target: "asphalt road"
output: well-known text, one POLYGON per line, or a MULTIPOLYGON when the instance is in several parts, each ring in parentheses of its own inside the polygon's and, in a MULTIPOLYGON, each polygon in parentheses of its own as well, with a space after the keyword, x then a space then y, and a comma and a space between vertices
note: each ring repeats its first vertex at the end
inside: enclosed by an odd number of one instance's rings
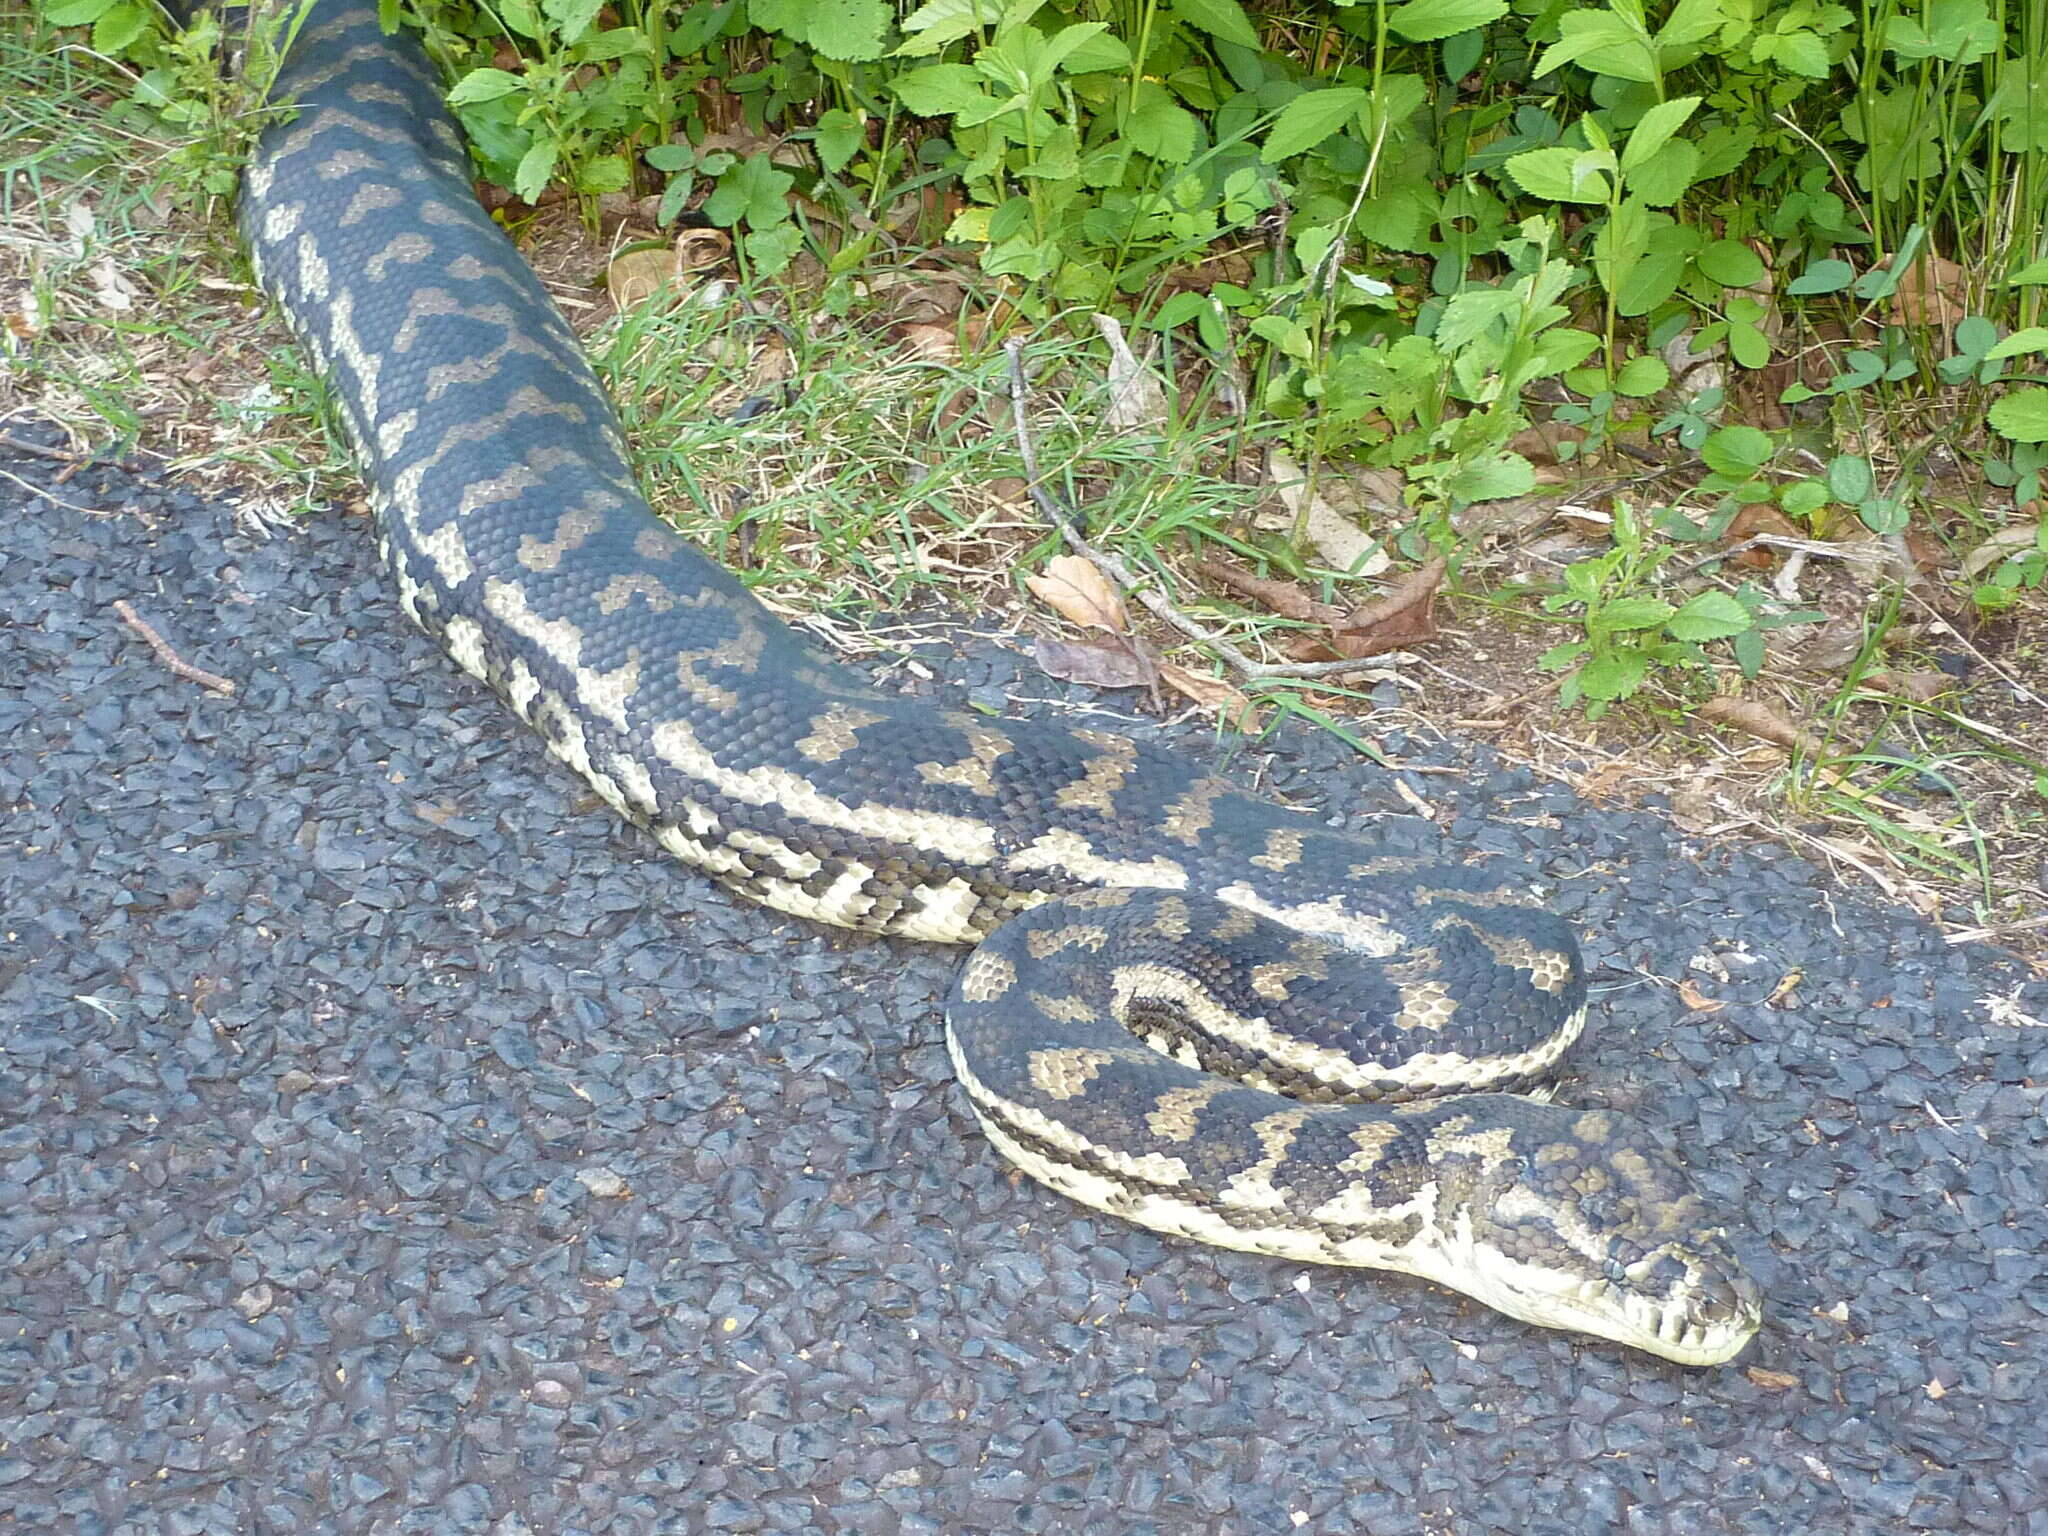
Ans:
MULTIPOLYGON (((1517 1324, 1423 1283, 1190 1248, 1094 1215, 1007 1174, 949 1079, 937 1011, 956 953, 848 939, 734 904, 618 824, 399 616, 359 520, 329 513, 276 537, 146 475, 0 454, 0 659, 0 1528, 69 1533, 338 1532, 1509 1533, 2048 1531, 2048 1125, 2048 989, 1993 950, 1950 948, 1912 914, 1877 908, 1782 851, 1696 846, 1652 813, 1596 808, 1479 752, 1365 724, 1398 759, 1468 770, 1413 779, 1451 839, 1523 850, 1584 930, 1601 990, 1563 1096, 1628 1111, 1659 1128, 1748 1226, 1742 1249, 1770 1296, 1764 1334, 1735 1366, 1699 1371, 1517 1324), (173 673, 116 614, 120 599, 238 693, 224 699, 173 673), (1667 983, 1688 976, 1726 1008, 1689 1013, 1667 983)), ((1259 772, 1272 787, 1414 844, 1432 837, 1381 772, 1328 738, 1293 735, 1259 772)), ((979 700, 1062 693, 1006 651, 973 638, 924 659, 979 700)))

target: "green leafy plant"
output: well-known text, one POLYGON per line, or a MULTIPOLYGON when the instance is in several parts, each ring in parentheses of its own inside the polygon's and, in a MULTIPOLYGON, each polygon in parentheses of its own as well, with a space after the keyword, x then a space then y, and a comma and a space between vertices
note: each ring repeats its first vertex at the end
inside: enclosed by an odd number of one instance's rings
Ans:
POLYGON ((1757 598, 1748 601, 1719 589, 1702 590, 1677 605, 1649 590, 1659 568, 1676 550, 1647 540, 1639 520, 1625 502, 1615 502, 1611 547, 1599 555, 1573 562, 1564 570, 1563 589, 1542 601, 1546 613, 1567 616, 1584 634, 1553 647, 1539 659, 1544 671, 1568 671, 1560 686, 1560 701, 1569 708, 1583 702, 1589 718, 1597 719, 1615 703, 1635 695, 1658 668, 1700 668, 1708 665, 1703 643, 1745 635, 1758 627, 1757 598))

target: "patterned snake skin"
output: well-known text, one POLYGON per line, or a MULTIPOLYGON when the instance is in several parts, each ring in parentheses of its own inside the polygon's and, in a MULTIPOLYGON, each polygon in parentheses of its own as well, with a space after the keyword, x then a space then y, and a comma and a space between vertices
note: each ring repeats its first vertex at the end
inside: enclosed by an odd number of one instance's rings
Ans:
POLYGON ((288 60, 276 96, 299 110, 267 131, 245 176, 240 224, 262 280, 330 380, 377 506, 381 545, 408 612, 605 798, 675 856, 748 899, 825 923, 942 942, 976 943, 947 1014, 948 1047, 975 1113, 1000 1151, 1056 1190, 1131 1221, 1225 1247, 1424 1275, 1530 1322, 1591 1332, 1692 1365, 1730 1359, 1759 1327, 1759 1297, 1681 1170, 1628 1120, 1512 1096, 1543 1078, 1582 1029, 1587 998, 1575 940, 1563 921, 1524 904, 1512 868, 1396 858, 1115 735, 980 719, 879 692, 814 652, 653 515, 637 490, 609 404, 545 291, 474 199, 465 151, 418 45, 380 32, 371 5, 318 6, 288 60))

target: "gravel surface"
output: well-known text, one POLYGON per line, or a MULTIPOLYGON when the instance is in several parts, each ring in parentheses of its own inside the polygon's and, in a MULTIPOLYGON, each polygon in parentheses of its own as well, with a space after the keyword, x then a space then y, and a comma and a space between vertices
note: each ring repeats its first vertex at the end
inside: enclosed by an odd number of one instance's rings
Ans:
MULTIPOLYGON (((1993 950, 1952 950, 1912 914, 1874 908, 1786 853, 1697 846, 1649 813, 1597 809, 1482 754, 1367 722, 1395 757, 1469 771, 1410 778, 1452 840, 1525 850, 1586 932, 1601 991, 1563 1094, 1655 1125, 1750 1228, 1742 1249, 1770 1297, 1764 1334, 1736 1366, 1700 1371, 1517 1324, 1422 1283, 1187 1247, 1094 1215, 1006 1174, 949 1079, 937 1009, 957 953, 848 939, 733 903, 622 827, 399 616, 360 520, 331 513, 277 538, 147 475, 0 454, 0 812, 0 1526, 45 1532, 637 1532, 1542 1533, 2048 1531, 2048 1131, 2048 990, 1993 950), (174 675, 112 611, 120 598, 239 694, 224 699, 174 675), (1688 1013, 1666 982, 1689 976, 1724 1009, 1688 1013)), ((1380 773, 1326 737, 1298 735, 1262 771, 1270 786, 1414 841, 1431 836, 1380 773)), ((1062 692, 1001 649, 975 639, 926 660, 979 701, 1062 692)))

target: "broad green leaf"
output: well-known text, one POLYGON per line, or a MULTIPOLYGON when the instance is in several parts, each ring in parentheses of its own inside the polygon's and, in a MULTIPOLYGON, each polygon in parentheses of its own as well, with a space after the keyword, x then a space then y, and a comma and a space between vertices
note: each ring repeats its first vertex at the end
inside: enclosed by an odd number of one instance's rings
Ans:
POLYGON ((1752 628, 1734 636, 1732 648, 1739 666, 1745 677, 1752 680, 1760 674, 1766 655, 1766 644, 1763 632, 1759 629, 1752 628))
POLYGON ((1434 201, 1423 188, 1398 188, 1364 200, 1354 225, 1356 233, 1386 248, 1407 252, 1421 252, 1435 214, 1434 201))
POLYGON ((795 183, 793 175, 775 168, 767 153, 757 153, 746 157, 720 176, 717 187, 704 205, 704 212, 718 227, 730 227, 743 219, 756 230, 785 221, 787 213, 786 194, 795 183))
POLYGON ((2033 285, 2048 284, 2048 258, 2042 258, 2025 264, 2005 280, 2008 285, 2033 285))
POLYGON ((1675 639, 1694 643, 1735 636, 1751 628, 1754 621, 1748 609, 1732 595, 1718 590, 1699 592, 1678 608, 1665 623, 1664 628, 1675 639))
POLYGON ((1429 94, 1428 84, 1418 75, 1403 73, 1388 73, 1382 77, 1376 89, 1368 98, 1365 111, 1365 121, 1369 132, 1379 132, 1381 124, 1398 125, 1408 120, 1422 107, 1429 94))
POLYGON ((1848 262, 1833 258, 1825 258, 1809 263, 1800 276, 1792 281, 1785 290, 1789 294, 1803 296, 1838 292, 1847 287, 1856 275, 1848 262))
POLYGON ((93 24, 120 0, 57 0, 44 9, 43 17, 50 25, 62 27, 79 26, 93 24))
POLYGON ((1047 71, 1063 66, 1077 51, 1084 48, 1108 30, 1106 23, 1090 22, 1068 25, 1047 39, 1041 69, 1047 71))
POLYGON ((496 14, 507 30, 527 39, 536 39, 541 35, 544 25, 539 10, 532 0, 503 0, 497 8, 496 14))
POLYGON ((1388 26, 1394 33, 1412 42, 1428 42, 1450 37, 1479 28, 1507 14, 1510 8, 1505 0, 1407 0, 1387 13, 1388 26))
POLYGON ((1612 164, 1611 153, 1555 146, 1522 152, 1507 159, 1506 168, 1511 178, 1528 194, 1554 201, 1601 203, 1609 201, 1611 187, 1606 171, 1612 164))
POLYGON ((741 244, 750 264, 759 275, 771 277, 783 271, 803 244, 803 232, 793 224, 785 222, 768 228, 750 230, 741 244))
POLYGON ((1632 398, 1643 398, 1656 394, 1670 383, 1670 368, 1661 358, 1653 354, 1641 354, 1629 359, 1615 375, 1614 388, 1617 393, 1632 398))
POLYGON ((1575 368, 1601 346, 1601 338, 1592 332, 1562 327, 1556 327, 1543 332, 1536 342, 1526 373, 1528 379, 1547 377, 1575 368))
POLYGON ((1768 364, 1771 355, 1769 338, 1756 323, 1731 323, 1727 335, 1730 352, 1740 366, 1750 369, 1760 369, 1768 364))
POLYGON ((1806 518, 1827 504, 1830 498, 1825 483, 1817 479, 1805 479, 1786 485, 1779 493, 1779 503, 1788 515, 1797 518, 1806 518))
POLYGON ((574 51, 574 57, 578 63, 605 62, 647 52, 647 38, 636 29, 625 27, 613 27, 589 35, 574 51))
POLYGON ((1644 113, 1631 133, 1620 160, 1621 169, 1625 174, 1639 167, 1658 151, 1698 108, 1702 98, 1695 95, 1679 97, 1657 104, 1644 113))
POLYGON ((540 138, 535 141, 518 163, 514 177, 512 191, 527 203, 535 203, 548 184, 558 159, 559 147, 553 139, 540 138))
POLYGON ((587 195, 599 196, 624 190, 630 183, 630 168, 623 154, 598 155, 584 163, 576 175, 576 184, 579 191, 587 195))
POLYGON ((1684 273, 1686 261, 1700 245, 1703 236, 1690 226, 1675 224, 1667 214, 1653 211, 1649 214, 1650 232, 1647 252, 1624 275, 1616 295, 1616 308, 1622 316, 1635 317, 1648 313, 1674 294, 1684 273))
MULTIPOLYGON (((1678 49, 1704 41, 1720 30, 1725 21, 1732 19, 1722 0, 1679 0, 1656 34, 1657 41, 1663 48, 1678 49)), ((1753 13, 1744 7, 1740 19, 1746 26, 1753 13)))
POLYGON ((1518 310, 1521 302, 1507 290, 1475 287, 1462 290, 1448 301, 1438 322, 1433 338, 1438 349, 1445 353, 1457 352, 1490 328, 1497 320, 1518 310))
POLYGON ((1675 139, 1666 143, 1627 179, 1628 191, 1649 206, 1667 207, 1677 202, 1698 178, 1699 152, 1695 145, 1685 139, 1675 139))
POLYGON ((118 57, 149 28, 149 14, 140 6, 124 0, 99 16, 93 28, 93 46, 96 51, 109 57, 118 57))
POLYGON ((985 102, 989 99, 983 85, 983 77, 968 64, 940 63, 908 71, 896 77, 890 85, 908 110, 919 116, 938 117, 954 114, 985 102))
POLYGON ((604 0, 542 0, 541 11, 553 25, 560 42, 566 46, 580 41, 595 21, 604 0))
POLYGON ((1285 160, 1318 144, 1356 117, 1367 104, 1367 91, 1356 87, 1333 87, 1305 92, 1285 105, 1269 132, 1261 152, 1267 162, 1274 163, 1285 160))
POLYGON ((1593 73, 1644 84, 1656 84, 1660 71, 1656 48, 1645 32, 1639 18, 1632 22, 1608 10, 1581 9, 1566 11, 1559 19, 1560 40, 1543 51, 1535 70, 1539 79, 1568 63, 1577 63, 1593 73))
POLYGON ((1647 674, 1649 659, 1646 653, 1633 647, 1623 647, 1592 658, 1576 676, 1581 690, 1588 699, 1610 702, 1627 698, 1639 690, 1647 674))
POLYGON ((1938 58, 1950 63, 1972 63, 1999 48, 2001 25, 1992 19, 1983 0, 1927 0, 1923 19, 1894 14, 1889 17, 1881 34, 1884 47, 1906 59, 1938 58))
POLYGON ((1660 598, 1645 596, 1623 597, 1603 604, 1588 615, 1588 631, 1620 632, 1650 629, 1663 624, 1675 611, 1670 603, 1660 598))
POLYGON ((1701 457, 1714 472, 1730 478, 1747 480, 1772 459, 1774 448, 1770 435, 1760 429, 1743 424, 1721 427, 1711 434, 1701 449, 1701 457))
POLYGON ((1191 290, 1185 290, 1167 299, 1146 323, 1153 328, 1166 329, 1186 322, 1210 311, 1213 303, 1207 294, 1191 290))
POLYGON ((448 103, 457 106, 494 100, 523 90, 525 85, 523 78, 500 69, 487 67, 472 70, 464 76, 447 95, 448 103))
POLYGON ((1313 348, 1308 332, 1299 322, 1280 315, 1262 315, 1251 321, 1249 327, 1251 332, 1272 344, 1286 355, 1305 362, 1312 358, 1313 348))
POLYGON ((1610 292, 1617 292, 1623 279, 1648 252, 1650 233, 1649 212, 1638 199, 1629 196, 1616 206, 1608 219, 1600 228, 1593 243, 1593 266, 1601 285, 1610 292))
POLYGON ((827 171, 837 172, 846 166, 866 141, 862 122, 852 113, 840 108, 833 108, 820 115, 816 124, 814 142, 821 163, 827 171))
POLYGON ((2027 443, 2048 442, 2048 388, 2030 387, 2013 390, 1992 403, 1987 416, 1992 427, 2002 435, 2014 441, 2027 443))
POLYGON ((1127 70, 1132 62, 1130 50, 1120 39, 1107 32, 1100 32, 1080 42, 1064 59, 1064 70, 1071 75, 1127 70))
POLYGON ((1535 486, 1534 466, 1523 455, 1509 451, 1476 456, 1462 465, 1444 481, 1445 488, 1455 498, 1468 503, 1516 497, 1529 493, 1535 486))
POLYGON ((1257 50, 1261 45, 1259 37, 1237 0, 1172 0, 1172 10, 1183 21, 1210 35, 1244 48, 1257 50))
POLYGON ((1180 104, 1165 87, 1148 80, 1139 82, 1135 106, 1124 121, 1125 133, 1134 148, 1151 158, 1178 165, 1186 163, 1194 154, 1200 132, 1198 120, 1180 104))
POLYGON ((1000 20, 1004 10, 1003 0, 930 0, 905 17, 901 24, 906 40, 893 52, 898 56, 921 56, 938 52, 944 47, 1000 20))
MULTIPOLYGON (((2035 326, 2023 328, 1993 345, 1982 354, 1988 361, 2048 351, 2048 328, 2035 326)), ((1958 329, 1958 338, 1960 342, 1962 332, 1958 329)))
POLYGON ((1855 454, 1842 454, 1834 457, 1828 465, 1825 478, 1830 493, 1837 501, 1850 506, 1860 505, 1873 494, 1875 487, 1874 473, 1868 459, 1855 454))
MULTIPOLYGON (((1811 79, 1825 79, 1831 73, 1832 67, 1826 42, 1812 31, 1796 30, 1770 38, 1769 56, 1792 73, 1811 79)), ((1759 45, 1758 53, 1760 60, 1766 51, 1759 45)), ((1766 40, 1759 39, 1760 45, 1766 40)))
MULTIPOLYGON (((1998 338, 1995 325, 1986 316, 1970 315, 1959 321, 1955 331, 1955 344, 1961 360, 1982 360, 1991 347, 1997 344, 1998 338)), ((2043 338, 2048 341, 2048 330, 2043 330, 2043 338)))
POLYGON ((829 59, 849 61, 875 60, 882 56, 882 35, 894 16, 894 6, 887 0, 749 0, 748 15, 755 25, 791 38, 829 59))
POLYGON ((1762 280, 1766 271, 1763 261, 1749 245, 1737 240, 1724 238, 1712 241, 1700 248, 1695 258, 1695 265, 1702 274, 1725 288, 1746 290, 1762 280))

